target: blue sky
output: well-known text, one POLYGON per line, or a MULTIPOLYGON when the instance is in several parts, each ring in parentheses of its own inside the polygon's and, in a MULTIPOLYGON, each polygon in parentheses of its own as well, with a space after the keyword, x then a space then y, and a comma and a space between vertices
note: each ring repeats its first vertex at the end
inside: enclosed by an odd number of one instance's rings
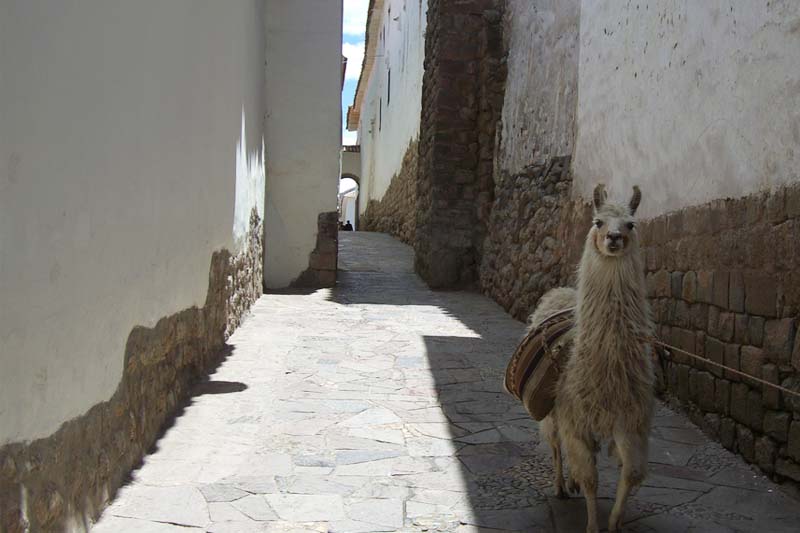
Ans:
POLYGON ((346 115, 348 106, 352 104, 362 64, 364 49, 364 38, 369 0, 343 0, 343 32, 342 53, 348 60, 344 88, 342 93, 343 145, 356 144, 356 132, 347 132, 346 127, 346 115))

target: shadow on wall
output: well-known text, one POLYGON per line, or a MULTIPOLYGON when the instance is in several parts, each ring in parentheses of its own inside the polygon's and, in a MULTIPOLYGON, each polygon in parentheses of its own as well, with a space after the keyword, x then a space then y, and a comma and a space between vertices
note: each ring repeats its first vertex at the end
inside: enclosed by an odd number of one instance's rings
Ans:
MULTIPOLYGON (((192 307, 162 319, 152 328, 135 326, 126 340, 123 376, 112 398, 91 408, 86 414, 67 422, 53 435, 29 443, 12 443, 0 449, 0 531, 16 532, 27 531, 87 530, 168 425, 169 421, 180 414, 193 384, 216 368, 231 352, 225 341, 238 324, 244 313, 261 294, 261 221, 254 207, 251 212, 246 247, 235 257, 225 249, 212 255, 206 300, 202 308, 192 307)), ((195 394, 217 394, 244 390, 245 385, 236 383, 209 382, 201 386, 195 394)))

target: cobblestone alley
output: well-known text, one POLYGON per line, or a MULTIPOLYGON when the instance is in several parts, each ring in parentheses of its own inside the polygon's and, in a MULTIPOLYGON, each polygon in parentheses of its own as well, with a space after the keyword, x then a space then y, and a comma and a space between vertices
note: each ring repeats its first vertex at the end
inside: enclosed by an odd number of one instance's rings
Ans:
MULTIPOLYGON (((241 328, 229 340, 231 352, 207 383, 197 386, 192 398, 93 529, 97 533, 330 531, 351 533, 381 531, 582 531, 585 523, 583 498, 553 499, 547 446, 539 442, 535 425, 502 389, 501 378, 507 361, 524 329, 485 296, 461 292, 432 292, 413 274, 411 249, 386 235, 362 232, 341 234, 340 280, 336 289, 304 294, 273 294, 262 296, 241 328)), ((628 531, 797 531, 800 523, 799 504, 723 448, 707 440, 680 415, 659 406, 652 437, 649 478, 628 505, 628 531)), ((601 525, 607 520, 617 475, 603 458, 601 478, 601 525)))

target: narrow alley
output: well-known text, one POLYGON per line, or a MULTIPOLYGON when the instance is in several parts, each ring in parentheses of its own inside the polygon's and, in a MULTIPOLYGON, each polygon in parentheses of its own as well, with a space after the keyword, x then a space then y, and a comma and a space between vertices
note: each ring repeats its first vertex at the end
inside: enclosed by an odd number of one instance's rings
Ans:
MULTIPOLYGON (((262 295, 243 324, 229 340, 229 354, 207 381, 194 389, 192 397, 92 530, 99 533, 197 531, 223 532, 332 531, 351 533, 381 531, 580 531, 585 523, 583 498, 553 499, 548 448, 539 442, 535 424, 501 388, 504 367, 524 328, 488 298, 468 292, 431 292, 412 271, 413 251, 384 233, 340 233, 340 279, 336 288, 298 294, 262 295)), ((684 418, 660 406, 652 433, 649 477, 628 506, 629 531, 795 531, 800 520, 798 505, 778 488, 718 444, 709 441, 684 418)), ((601 476, 601 520, 607 518, 617 474, 603 458, 601 476)))

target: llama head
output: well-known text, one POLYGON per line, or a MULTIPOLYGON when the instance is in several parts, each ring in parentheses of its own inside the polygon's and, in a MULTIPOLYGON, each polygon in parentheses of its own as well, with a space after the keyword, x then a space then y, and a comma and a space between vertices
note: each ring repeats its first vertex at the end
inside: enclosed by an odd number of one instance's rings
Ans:
POLYGON ((637 185, 633 187, 633 194, 628 205, 607 203, 607 193, 603 184, 599 184, 595 189, 593 196, 594 214, 593 225, 590 231, 591 240, 599 254, 609 257, 619 257, 623 256, 632 249, 637 241, 635 213, 641 199, 641 193, 637 185))

